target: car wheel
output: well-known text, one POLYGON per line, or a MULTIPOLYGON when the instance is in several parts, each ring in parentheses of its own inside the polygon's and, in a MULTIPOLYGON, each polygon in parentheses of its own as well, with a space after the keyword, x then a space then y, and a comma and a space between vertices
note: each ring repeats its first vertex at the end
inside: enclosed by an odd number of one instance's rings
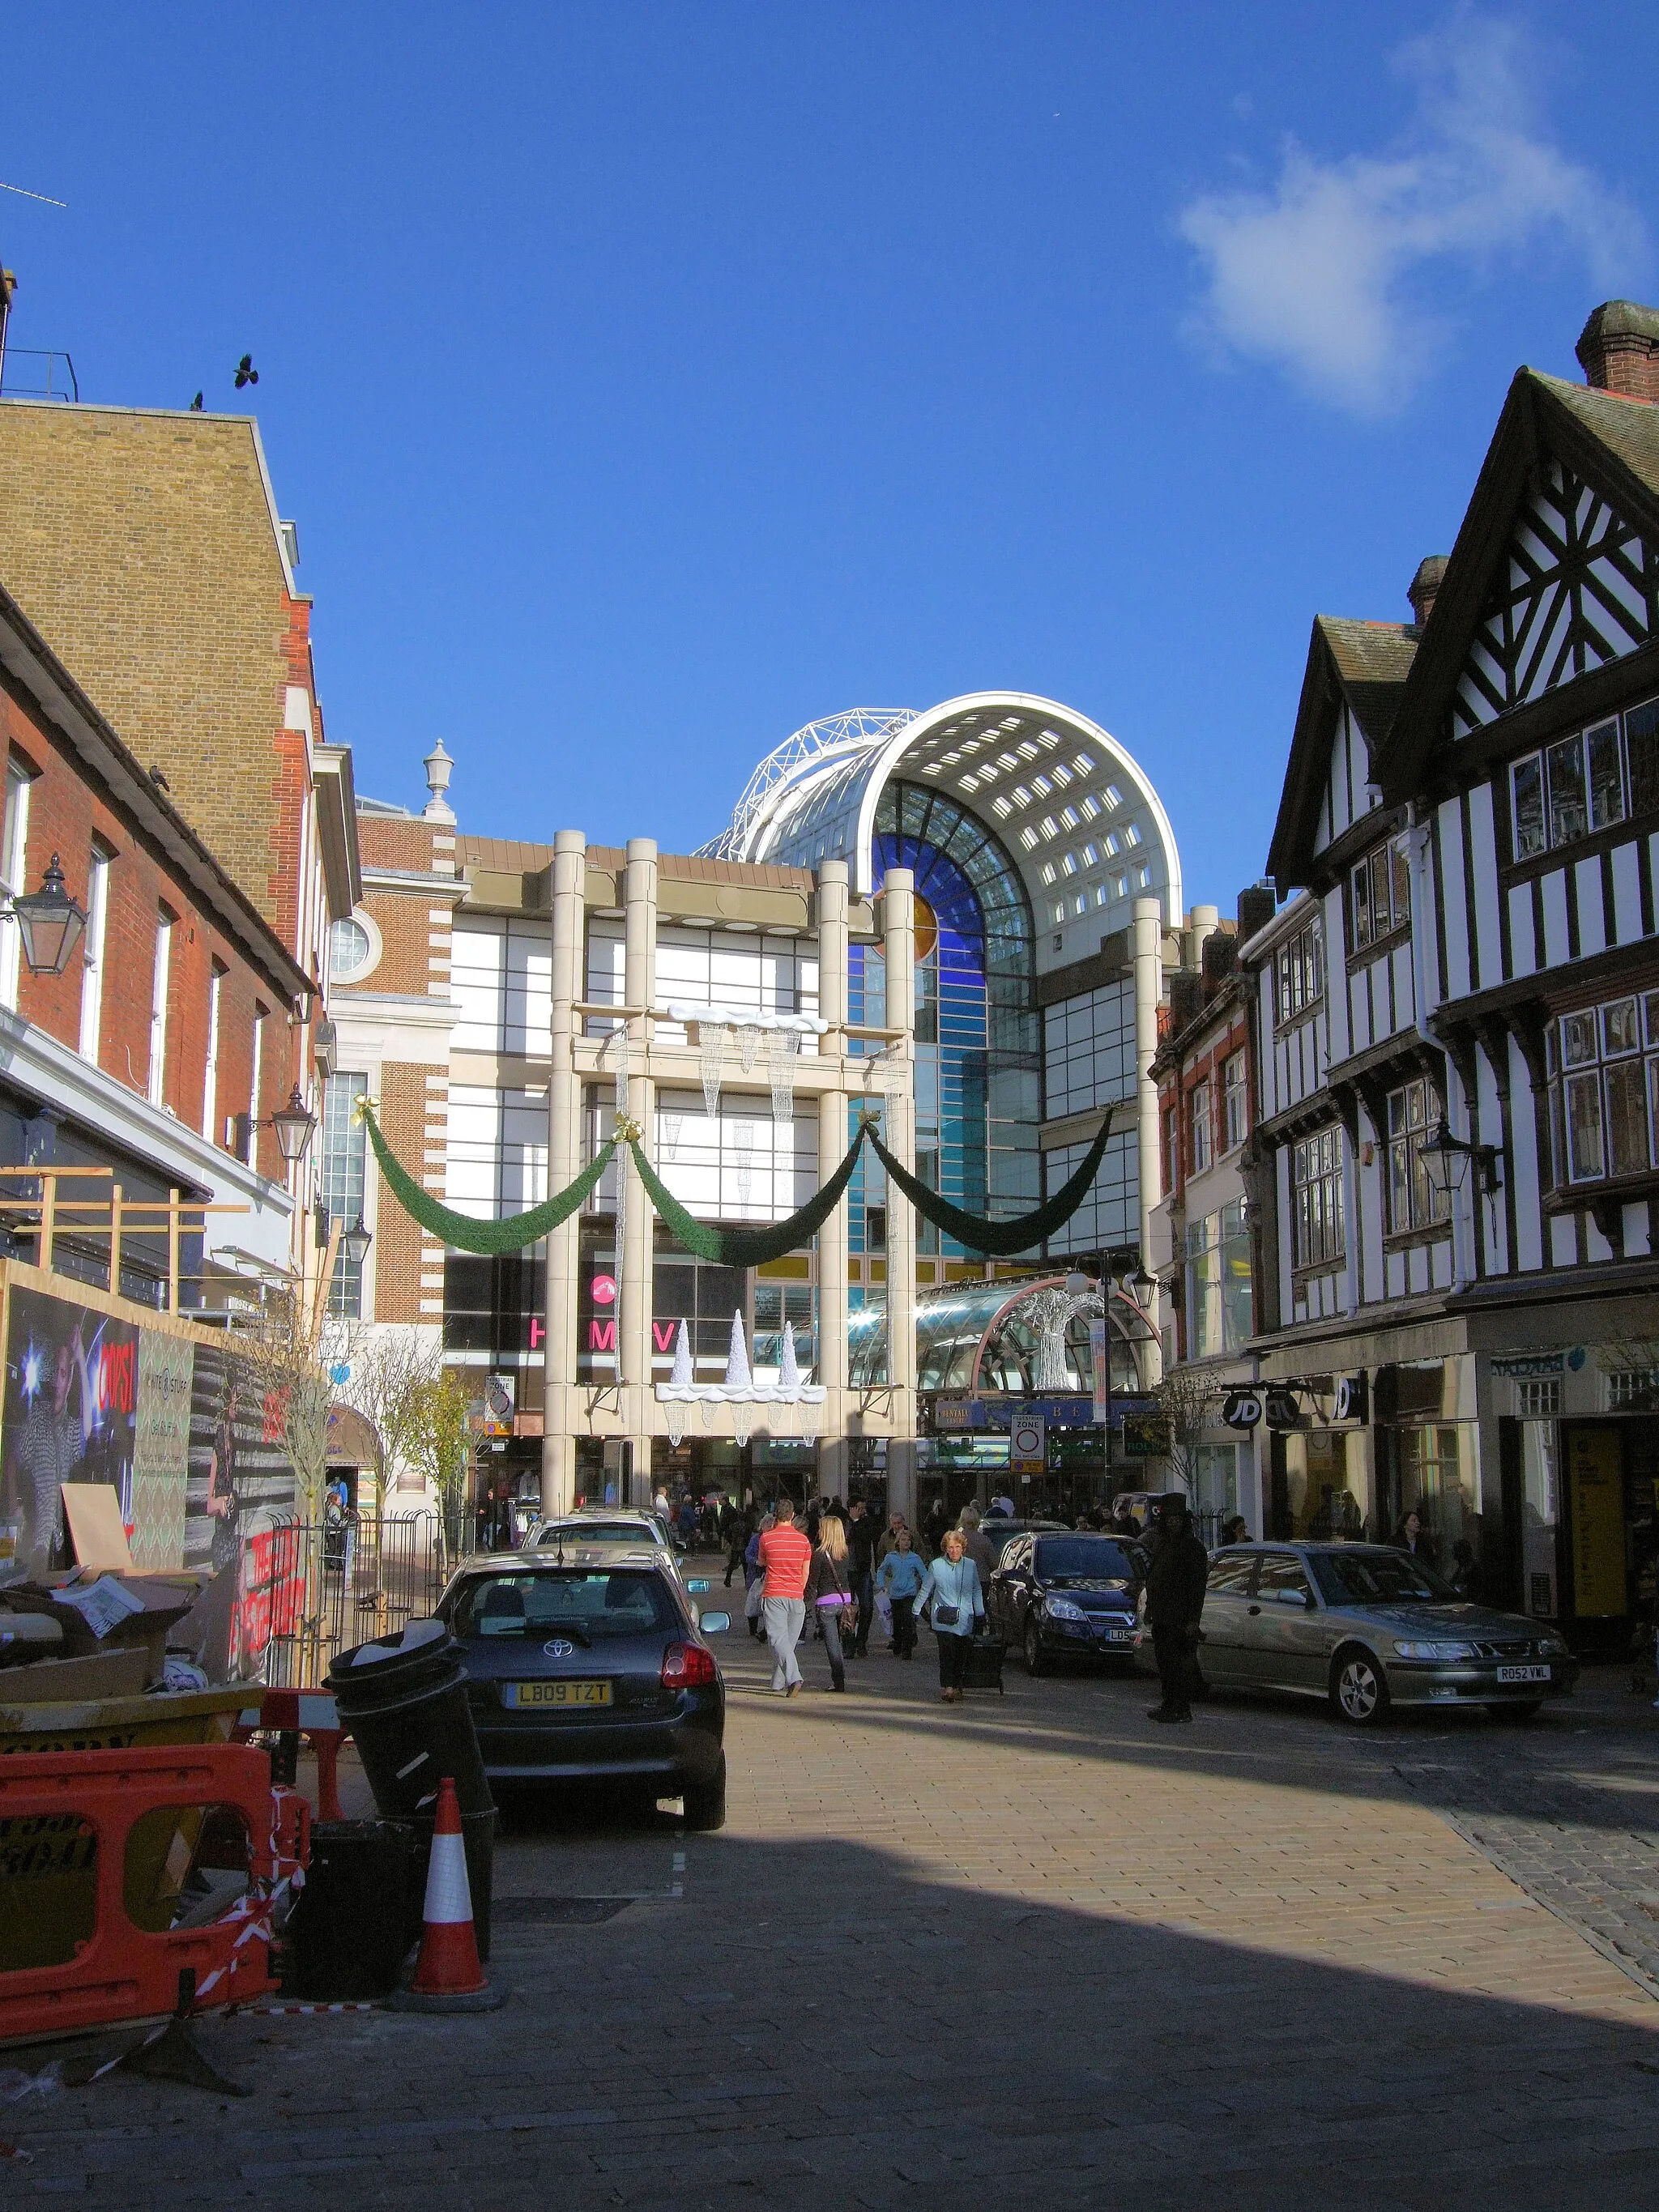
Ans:
POLYGON ((718 1830, 725 1825, 726 1815, 726 1764, 723 1752, 716 1774, 709 1784, 685 1786, 683 1792, 684 1825, 689 1830, 708 1832, 718 1830))
POLYGON ((1541 1710, 1543 1701, 1539 1698, 1493 1704, 1487 1706, 1486 1711, 1495 1721, 1508 1723, 1526 1723, 1535 1719, 1541 1710))
POLYGON ((1027 1673, 1035 1677, 1047 1673, 1048 1661, 1042 1650, 1039 1634, 1036 1623, 1028 1617, 1024 1628, 1023 1641, 1023 1658, 1027 1673))
POLYGON ((1369 1651, 1354 1645, 1340 1651, 1333 1667, 1330 1690, 1331 1702, 1340 1718, 1355 1726, 1374 1726, 1386 1719, 1391 1701, 1382 1668, 1369 1651))

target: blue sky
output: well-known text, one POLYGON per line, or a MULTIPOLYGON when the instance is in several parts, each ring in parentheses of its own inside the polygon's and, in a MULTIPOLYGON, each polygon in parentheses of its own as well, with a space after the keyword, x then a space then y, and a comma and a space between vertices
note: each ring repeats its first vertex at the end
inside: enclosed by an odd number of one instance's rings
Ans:
POLYGON ((1659 10, 1328 7, 739 4, 420 7, 9 9, 0 179, 68 201, 66 211, 0 193, 0 256, 20 276, 13 344, 69 349, 88 399, 228 407, 236 357, 254 354, 260 419, 282 511, 298 520, 329 735, 356 748, 359 788, 408 802, 423 798, 418 757, 441 735, 458 761, 453 796, 467 828, 543 838, 562 825, 684 848, 716 830, 757 758, 806 720, 856 704, 921 706, 1000 684, 1061 698, 1113 731, 1161 787, 1182 845, 1188 896, 1229 902, 1262 867, 1314 612, 1401 617, 1416 561, 1449 545, 1510 374, 1521 362, 1568 375, 1583 316, 1604 296, 1659 297, 1652 112, 1659 10))

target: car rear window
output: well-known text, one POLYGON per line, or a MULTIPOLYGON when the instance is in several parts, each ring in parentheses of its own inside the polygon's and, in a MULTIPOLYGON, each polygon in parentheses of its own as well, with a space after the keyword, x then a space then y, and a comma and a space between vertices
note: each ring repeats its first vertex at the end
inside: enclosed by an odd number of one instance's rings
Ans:
POLYGON ((537 1537, 538 1547, 570 1546, 585 1543, 623 1543, 642 1548, 655 1547, 659 1541, 655 1529, 641 1523, 612 1523, 582 1522, 563 1523, 544 1528, 537 1537))
POLYGON ((1455 1600, 1456 1592, 1406 1553, 1379 1549, 1346 1550, 1310 1555, 1310 1563, 1326 1601, 1332 1604, 1386 1604, 1404 1601, 1447 1602, 1455 1600))
POLYGON ((659 1577, 653 1572, 557 1571, 481 1576, 467 1583, 459 1595, 451 1623, 454 1634, 466 1641, 547 1635, 574 1626, 592 1642, 601 1638, 680 1631, 684 1626, 659 1577))
POLYGON ((1036 1548, 1036 1571, 1040 1580, 1077 1579, 1128 1581, 1137 1578, 1140 1571, 1139 1554, 1107 1538, 1079 1536, 1041 1539, 1036 1548))

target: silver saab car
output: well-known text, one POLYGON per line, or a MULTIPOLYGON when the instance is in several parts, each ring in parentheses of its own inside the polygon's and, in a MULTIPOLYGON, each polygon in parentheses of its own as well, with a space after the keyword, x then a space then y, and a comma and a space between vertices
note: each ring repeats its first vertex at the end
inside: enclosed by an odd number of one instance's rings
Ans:
POLYGON ((1580 1671, 1563 1639, 1543 1623, 1468 1602, 1407 1552, 1358 1543, 1249 1544, 1221 1549, 1212 1558, 1202 1616, 1204 1673, 1213 1686, 1297 1692, 1328 1698, 1340 1718, 1359 1726, 1382 1723, 1391 1707, 1478 1704, 1522 1719, 1535 1713, 1546 1698, 1567 1694, 1580 1671))

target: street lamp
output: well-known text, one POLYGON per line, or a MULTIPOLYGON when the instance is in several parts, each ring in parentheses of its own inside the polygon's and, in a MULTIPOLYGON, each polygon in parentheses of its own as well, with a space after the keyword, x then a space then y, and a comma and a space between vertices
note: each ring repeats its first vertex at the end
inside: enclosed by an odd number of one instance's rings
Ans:
POLYGON ((1425 1133, 1420 1154, 1429 1181, 1438 1194, 1449 1200, 1462 1186, 1471 1160, 1475 1165, 1478 1188, 1485 1196, 1492 1196, 1499 1187, 1499 1152, 1496 1146, 1473 1144, 1454 1136, 1443 1115, 1425 1133))
POLYGON ((23 959, 32 975, 62 975, 67 966, 88 918, 84 909, 67 893, 58 854, 54 851, 40 891, 16 896, 2 910, 17 921, 23 959))
POLYGON ((317 1127, 317 1117, 308 1110, 296 1081, 287 1105, 276 1110, 270 1119, 281 1157, 286 1164, 293 1165, 304 1156, 317 1127))
POLYGON ((372 1234, 368 1231, 360 1213, 355 1225, 343 1231, 342 1247, 347 1260, 352 1267, 362 1267, 372 1242, 372 1234))

